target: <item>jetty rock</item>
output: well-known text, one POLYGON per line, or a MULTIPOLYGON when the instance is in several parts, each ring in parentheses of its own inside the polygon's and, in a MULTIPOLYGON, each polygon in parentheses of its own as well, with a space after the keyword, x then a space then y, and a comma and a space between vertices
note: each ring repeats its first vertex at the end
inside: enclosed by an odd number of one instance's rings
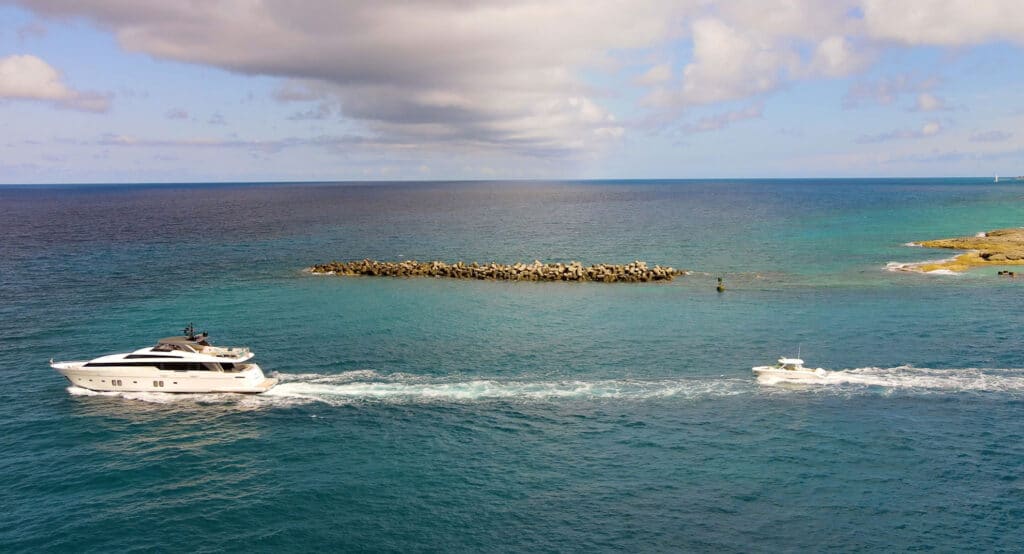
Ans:
POLYGON ((677 276, 688 275, 688 271, 657 265, 649 267, 647 263, 638 260, 628 264, 597 264, 586 266, 577 260, 569 263, 545 263, 535 260, 529 264, 519 262, 509 265, 491 262, 484 264, 473 262, 468 265, 461 261, 451 264, 441 261, 422 262, 411 260, 396 262, 365 259, 356 261, 335 261, 315 265, 307 269, 313 274, 347 276, 424 277, 489 280, 520 281, 561 281, 619 283, 633 283, 671 281, 677 276))

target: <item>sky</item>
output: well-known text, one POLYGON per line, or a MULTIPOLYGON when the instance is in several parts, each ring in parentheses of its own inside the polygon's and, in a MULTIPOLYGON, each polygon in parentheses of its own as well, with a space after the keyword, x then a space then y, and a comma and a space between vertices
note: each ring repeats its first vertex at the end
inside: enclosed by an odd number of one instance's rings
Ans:
POLYGON ((375 180, 1009 176, 1024 175, 1024 3, 1019 0, 637 0, 422 0, 414 2, 241 0, 158 2, 123 0, 0 0, 0 184, 375 180))

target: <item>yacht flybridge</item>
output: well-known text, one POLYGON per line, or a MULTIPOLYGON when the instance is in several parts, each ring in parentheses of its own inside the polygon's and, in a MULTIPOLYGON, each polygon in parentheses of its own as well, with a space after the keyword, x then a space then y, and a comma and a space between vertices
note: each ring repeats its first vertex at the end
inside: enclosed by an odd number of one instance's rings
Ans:
POLYGON ((131 352, 104 356, 88 361, 49 362, 51 366, 68 379, 73 385, 95 391, 194 393, 263 393, 278 383, 276 378, 266 378, 258 365, 250 362, 254 355, 247 347, 217 347, 209 344, 207 332, 197 334, 190 323, 183 335, 160 339, 156 345, 131 352))

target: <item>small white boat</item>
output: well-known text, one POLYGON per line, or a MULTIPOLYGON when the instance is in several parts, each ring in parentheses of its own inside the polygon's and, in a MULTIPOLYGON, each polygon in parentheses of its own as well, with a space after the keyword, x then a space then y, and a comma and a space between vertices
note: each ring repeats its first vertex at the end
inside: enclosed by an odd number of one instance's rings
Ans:
POLYGON ((264 393, 278 383, 277 379, 265 377, 259 365, 248 361, 255 355, 247 348, 234 348, 216 347, 208 343, 208 333, 196 334, 191 323, 185 330, 185 335, 160 339, 155 346, 139 349, 129 353, 112 354, 87 361, 50 362, 50 366, 66 377, 72 385, 94 391, 117 392, 218 393, 264 393))
POLYGON ((780 358, 776 364, 772 366, 758 366, 752 368, 753 373, 760 379, 802 381, 819 381, 823 379, 827 376, 828 372, 821 368, 810 369, 803 366, 803 360, 798 358, 780 358))

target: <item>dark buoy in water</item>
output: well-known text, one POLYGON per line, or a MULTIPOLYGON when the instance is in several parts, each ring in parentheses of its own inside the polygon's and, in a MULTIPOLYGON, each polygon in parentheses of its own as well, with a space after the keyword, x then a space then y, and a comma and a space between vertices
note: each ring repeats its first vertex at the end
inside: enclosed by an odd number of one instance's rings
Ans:
POLYGON ((718 293, 722 293, 726 290, 721 277, 718 277, 717 281, 717 285, 716 289, 718 293))

